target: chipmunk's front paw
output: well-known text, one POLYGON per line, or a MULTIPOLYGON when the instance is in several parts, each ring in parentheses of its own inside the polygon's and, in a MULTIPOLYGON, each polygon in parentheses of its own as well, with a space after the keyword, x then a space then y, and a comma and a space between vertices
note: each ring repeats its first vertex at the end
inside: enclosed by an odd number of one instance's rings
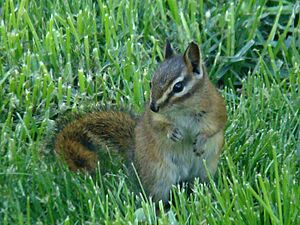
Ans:
POLYGON ((200 157, 204 154, 204 146, 207 140, 207 139, 206 135, 198 135, 195 140, 193 144, 193 150, 196 155, 200 157))
POLYGON ((169 130, 167 134, 167 137, 173 141, 176 142, 181 141, 183 138, 182 132, 177 128, 173 128, 169 130))

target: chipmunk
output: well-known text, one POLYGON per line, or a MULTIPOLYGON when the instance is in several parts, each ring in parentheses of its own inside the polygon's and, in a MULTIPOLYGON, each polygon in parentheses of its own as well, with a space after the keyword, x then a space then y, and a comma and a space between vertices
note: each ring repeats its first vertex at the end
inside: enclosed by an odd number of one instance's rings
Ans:
POLYGON ((227 118, 224 100, 210 81, 201 57, 198 45, 192 41, 188 46, 183 55, 176 55, 168 41, 165 48, 165 59, 158 67, 151 81, 151 91, 150 102, 141 118, 137 120, 129 114, 123 112, 109 111, 103 111, 90 113, 72 122, 63 128, 57 135, 55 141, 55 150, 67 163, 72 170, 84 169, 88 171, 95 169, 98 160, 97 149, 104 143, 112 146, 127 157, 134 165, 145 190, 156 202, 160 200, 164 202, 168 201, 171 187, 181 182, 192 182, 194 178, 199 177, 201 181, 207 180, 207 173, 204 163, 205 159, 208 172, 213 175, 215 173, 224 142, 224 129, 227 118))

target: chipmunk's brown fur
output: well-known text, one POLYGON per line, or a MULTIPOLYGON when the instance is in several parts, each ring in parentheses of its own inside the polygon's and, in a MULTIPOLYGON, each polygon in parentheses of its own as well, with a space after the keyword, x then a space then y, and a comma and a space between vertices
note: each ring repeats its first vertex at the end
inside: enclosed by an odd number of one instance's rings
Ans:
POLYGON ((183 55, 174 55, 169 42, 165 50, 165 61, 160 64, 152 79, 150 106, 145 109, 144 114, 138 122, 127 113, 108 111, 90 113, 70 123, 58 133, 55 143, 55 149, 66 161, 72 170, 85 169, 91 172, 95 167, 98 160, 95 150, 103 144, 111 144, 134 163, 143 185, 147 192, 155 201, 162 200, 166 202, 169 197, 169 191, 173 185, 183 181, 189 182, 198 176, 203 182, 208 175, 204 165, 205 160, 208 172, 215 173, 224 140, 224 129, 226 121, 226 112, 224 100, 209 80, 202 62, 198 46, 192 41, 183 55))
POLYGON ((63 158, 64 158, 71 170, 83 169, 89 171, 93 171, 97 165, 98 159, 97 151, 103 144, 112 146, 112 149, 118 149, 120 153, 127 158, 134 147, 134 129, 136 125, 135 119, 128 113, 112 111, 101 111, 99 112, 94 112, 88 113, 65 126, 57 135, 55 139, 55 151, 63 158))

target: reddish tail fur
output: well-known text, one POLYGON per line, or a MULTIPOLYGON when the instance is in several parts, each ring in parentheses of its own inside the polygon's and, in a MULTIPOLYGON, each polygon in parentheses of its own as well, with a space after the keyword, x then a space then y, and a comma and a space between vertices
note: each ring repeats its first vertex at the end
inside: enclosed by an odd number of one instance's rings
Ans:
POLYGON ((106 145, 111 146, 113 150, 117 150, 127 158, 133 152, 134 144, 134 129, 136 125, 135 119, 130 115, 124 112, 104 111, 100 112, 89 113, 80 118, 77 119, 66 125, 57 135, 55 139, 55 150, 67 163, 71 170, 82 170, 93 171, 97 165, 98 157, 97 151, 101 149, 101 146, 106 145))

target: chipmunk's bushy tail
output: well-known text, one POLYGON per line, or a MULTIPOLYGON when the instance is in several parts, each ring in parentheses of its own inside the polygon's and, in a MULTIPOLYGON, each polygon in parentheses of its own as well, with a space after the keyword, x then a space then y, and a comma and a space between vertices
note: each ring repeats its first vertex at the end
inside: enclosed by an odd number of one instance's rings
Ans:
MULTIPOLYGON (((88 113, 70 122, 66 125, 62 126, 55 137, 55 150, 67 163, 71 170, 82 170, 93 171, 96 167, 98 159, 97 149, 98 150, 106 144, 121 153, 120 154, 128 157, 133 152, 134 144, 134 129, 136 125, 136 119, 128 113, 116 111, 100 111, 96 112, 88 113)), ((61 126, 59 123, 57 127, 61 126)))

